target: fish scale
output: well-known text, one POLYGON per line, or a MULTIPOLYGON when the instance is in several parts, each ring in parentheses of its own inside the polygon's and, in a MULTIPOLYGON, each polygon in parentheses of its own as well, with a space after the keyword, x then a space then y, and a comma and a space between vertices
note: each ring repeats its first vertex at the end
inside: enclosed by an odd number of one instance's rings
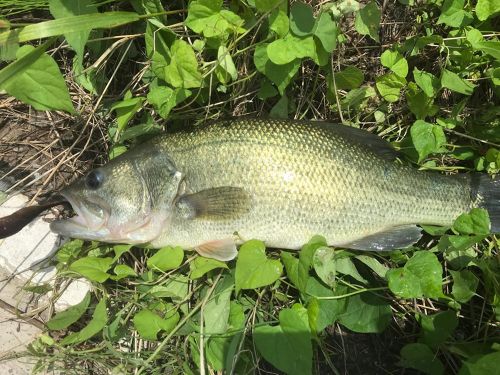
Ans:
POLYGON ((418 241, 422 233, 416 224, 452 225, 455 218, 474 207, 485 207, 490 215, 493 231, 500 231, 500 180, 492 180, 488 175, 457 177, 416 170, 397 159, 397 154, 390 144, 373 134, 356 128, 320 122, 260 119, 236 119, 216 122, 188 130, 162 135, 142 144, 119 156, 64 189, 61 193, 72 205, 76 213, 74 217, 52 223, 51 228, 56 232, 71 237, 119 243, 144 244, 151 247, 180 246, 220 260, 231 260, 237 255, 236 244, 254 238, 262 240, 270 247, 298 249, 314 235, 323 235, 329 245, 340 246, 361 250, 387 250, 406 247, 418 241))
POLYGON ((252 209, 237 219, 220 221, 173 219, 170 228, 152 244, 177 244, 188 248, 218 238, 226 238, 236 231, 242 240, 257 238, 264 240, 270 246, 298 249, 314 234, 324 235, 330 245, 343 245, 394 226, 418 223, 450 225, 457 216, 470 208, 470 189, 465 181, 412 169, 396 161, 387 161, 359 143, 336 135, 324 127, 336 128, 334 124, 321 126, 298 122, 278 120, 254 121, 248 119, 216 123, 189 133, 179 133, 158 138, 155 144, 168 153, 180 171, 185 174, 187 184, 194 192, 218 186, 239 186, 252 196, 252 209))

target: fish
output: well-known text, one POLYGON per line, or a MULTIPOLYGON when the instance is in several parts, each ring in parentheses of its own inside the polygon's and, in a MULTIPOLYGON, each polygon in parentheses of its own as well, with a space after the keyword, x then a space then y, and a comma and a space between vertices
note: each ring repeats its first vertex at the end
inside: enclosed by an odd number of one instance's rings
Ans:
POLYGON ((419 170, 403 162, 391 144, 380 137, 362 129, 328 122, 240 118, 215 122, 192 128, 160 135, 133 148, 90 172, 60 192, 72 206, 76 216, 66 219, 53 221, 50 226, 53 231, 63 236, 114 243, 138 244, 153 248, 176 246, 196 251, 203 256, 225 261, 236 258, 238 245, 250 239, 261 239, 267 247, 298 250, 315 235, 322 235, 329 246, 370 251, 383 251, 404 248, 416 243, 422 236, 420 225, 451 226, 458 216, 476 207, 488 209, 492 232, 500 229, 499 182, 486 175, 461 174, 457 176, 419 170))

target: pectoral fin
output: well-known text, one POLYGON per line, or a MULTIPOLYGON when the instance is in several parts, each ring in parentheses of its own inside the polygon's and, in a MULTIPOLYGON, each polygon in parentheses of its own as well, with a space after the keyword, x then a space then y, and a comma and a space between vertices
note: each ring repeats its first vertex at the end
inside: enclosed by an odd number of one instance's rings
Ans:
POLYGON ((422 236, 420 228, 414 225, 407 225, 403 226, 395 227, 385 231, 376 233, 350 243, 344 245, 345 247, 356 250, 377 251, 385 251, 404 248, 413 244, 419 240, 422 236))
POLYGON ((227 239, 216 240, 205 243, 195 247, 195 250, 202 256, 222 261, 230 261, 236 257, 237 253, 236 245, 234 239, 230 238, 225 238, 227 239))
POLYGON ((177 200, 176 205, 177 213, 182 217, 186 219, 201 219, 217 220, 234 219, 249 211, 250 207, 250 200, 248 195, 242 188, 234 187, 216 187, 198 192, 193 194, 187 194, 182 196, 177 200))

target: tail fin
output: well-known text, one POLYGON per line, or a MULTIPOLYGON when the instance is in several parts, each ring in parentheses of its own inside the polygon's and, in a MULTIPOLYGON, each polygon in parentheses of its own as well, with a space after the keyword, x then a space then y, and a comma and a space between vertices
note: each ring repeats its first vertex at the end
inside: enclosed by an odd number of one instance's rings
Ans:
POLYGON ((483 208, 487 210, 490 218, 491 226, 491 233, 500 233, 500 178, 492 179, 489 175, 483 174, 472 175, 471 183, 473 207, 483 208))

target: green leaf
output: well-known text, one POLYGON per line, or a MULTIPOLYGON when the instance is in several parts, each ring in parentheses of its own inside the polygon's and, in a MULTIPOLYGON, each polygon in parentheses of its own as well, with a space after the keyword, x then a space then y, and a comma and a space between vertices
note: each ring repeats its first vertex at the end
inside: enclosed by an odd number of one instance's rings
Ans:
POLYGON ((314 35, 320 42, 326 52, 331 53, 335 49, 337 41, 338 31, 337 23, 333 21, 330 13, 322 12, 316 22, 314 31, 314 35))
POLYGON ((498 41, 483 41, 475 44, 474 48, 492 56, 493 57, 497 60, 500 60, 500 42, 498 41))
POLYGON ((263 242, 255 240, 251 240, 242 245, 238 254, 236 265, 235 274, 236 293, 243 289, 254 289, 260 287, 269 285, 275 282, 281 275, 283 268, 280 260, 272 260, 267 258, 265 252, 265 246, 263 242))
POLYGON ((233 81, 237 79, 238 75, 237 71, 232 58, 227 47, 221 45, 218 49, 218 64, 216 67, 215 72, 218 79, 221 83, 226 84, 233 80, 233 81))
POLYGON ((16 54, 17 60, 12 63, 0 72, 0 88, 21 101, 32 106, 38 110, 63 110, 71 113, 75 113, 64 79, 60 72, 57 64, 52 57, 42 52, 49 46, 44 44, 39 50, 29 45, 24 45, 18 49, 16 54))
POLYGON ((448 270, 452 276, 453 280, 452 294, 455 300, 461 303, 464 303, 468 301, 476 294, 476 290, 479 283, 479 279, 469 270, 464 270, 458 271, 448 270))
POLYGON ((77 260, 70 265, 70 270, 71 270, 79 274, 92 281, 102 283, 107 280, 111 276, 107 272, 110 268, 113 262, 113 258, 84 257, 77 260))
POLYGON ((375 1, 372 1, 366 5, 366 6, 356 13, 355 28, 357 32, 363 35, 368 35, 377 42, 379 42, 379 32, 380 26, 381 12, 377 5, 375 1))
POLYGON ((441 86, 456 92, 461 93, 467 95, 472 95, 473 91, 476 86, 469 82, 461 78, 456 74, 445 69, 442 71, 441 82, 441 86))
POLYGON ((116 276, 112 276, 110 277, 114 280, 120 280, 129 276, 137 276, 137 274, 134 270, 134 269, 129 266, 124 264, 119 264, 121 265, 116 265, 113 271, 114 272, 116 276))
POLYGON ((303 38, 297 37, 291 34, 287 34, 283 39, 278 39, 274 41, 267 46, 267 54, 272 63, 279 65, 285 65, 297 59, 301 59, 306 57, 310 57, 312 58, 316 56, 316 50, 314 40, 311 36, 303 38))
POLYGON ((288 118, 289 108, 289 100, 287 96, 288 95, 283 95, 273 107, 270 112, 269 115, 270 118, 277 118, 286 119, 288 118))
POLYGON ((228 267, 226 263, 224 262, 209 258, 206 258, 199 256, 193 260, 190 264, 190 273, 189 278, 194 280, 201 277, 211 270, 219 268, 223 268, 227 269, 228 267))
POLYGON ((162 118, 167 119, 171 111, 175 106, 183 101, 191 95, 191 91, 183 88, 179 88, 173 89, 167 86, 150 85, 150 90, 147 96, 147 100, 154 108, 162 118))
POLYGON ((282 251, 280 255, 281 260, 285 267, 287 278, 292 282, 295 287, 299 288, 299 281, 298 273, 299 259, 294 256, 290 252, 282 251))
POLYGON ((198 69, 198 63, 192 46, 183 40, 177 39, 173 43, 170 49, 171 57, 170 63, 164 67, 164 77, 165 81, 174 87, 191 88, 201 87, 202 76, 198 69))
POLYGON ((257 94, 257 97, 262 100, 268 99, 268 98, 276 96, 278 93, 277 89, 275 87, 272 82, 271 83, 268 79, 264 79, 261 81, 261 85, 257 94))
POLYGON ((423 296, 431 298, 439 298, 443 296, 442 289, 442 266, 434 253, 423 252, 416 252, 407 262, 403 268, 392 269, 387 272, 386 276, 390 290, 395 294, 403 298, 419 298, 423 296))
POLYGON ((392 320, 392 314, 390 304, 383 300, 383 299, 372 293, 365 293, 359 294, 352 296, 346 298, 346 306, 344 312, 338 316, 339 322, 351 330, 356 332, 365 333, 382 333, 392 320))
POLYGON ((404 346, 401 350, 401 357, 400 364, 404 367, 418 370, 425 374, 436 375, 440 375, 444 373, 444 367, 440 360, 436 356, 427 345, 419 343, 412 343, 404 346))
POLYGON ((114 256, 113 261, 117 261, 123 254, 127 252, 131 249, 133 245, 127 244, 119 244, 113 246, 113 251, 115 254, 115 258, 114 256))
POLYGON ((477 3, 475 10, 476 11, 476 15, 480 21, 483 21, 487 19, 492 15, 497 13, 500 12, 500 1, 498 0, 478 0, 477 3))
POLYGON ((168 246, 158 250, 152 257, 148 258, 147 263, 148 268, 154 270, 159 270, 163 272, 169 270, 178 268, 182 263, 184 256, 184 250, 180 247, 174 247, 168 246))
POLYGON ((416 83, 423 91, 428 97, 435 97, 437 93, 440 88, 440 83, 437 77, 430 73, 423 71, 419 70, 418 68, 414 68, 413 73, 414 78, 416 83))
POLYGON ((222 9, 222 0, 194 0, 189 3, 188 10, 188 17, 184 20, 185 25, 195 32, 208 38, 216 38, 225 39, 232 33, 241 33, 246 30, 242 28, 244 21, 238 15, 231 11, 222 9))
POLYGON ((223 334, 228 330, 229 326, 230 304, 230 299, 234 286, 234 281, 233 277, 229 275, 225 275, 219 282, 204 307, 204 322, 205 328, 204 333, 208 335, 223 334))
MULTIPOLYGON (((287 14, 283 10, 279 9, 275 9, 270 15, 269 24, 270 29, 276 33, 281 39, 288 33, 289 29, 289 20, 287 14)), ((263 1, 266 3, 268 1, 263 1)))
POLYGON ((410 82, 408 85, 408 89, 406 93, 406 98, 408 106, 410 110, 415 116, 419 120, 423 120, 428 116, 432 116, 436 114, 439 109, 434 103, 434 98, 427 96, 424 92, 420 90, 414 82, 410 82))
POLYGON ((314 252, 313 259, 313 265, 316 272, 322 281, 329 286, 333 287, 336 282, 336 263, 335 250, 331 248, 327 247, 320 247, 314 252))
POLYGON ((349 255, 342 251, 337 251, 328 247, 320 247, 315 252, 313 258, 313 263, 315 271, 323 282, 331 287, 335 287, 335 278, 337 273, 350 276, 356 280, 366 284, 368 282, 361 276, 357 270, 349 255))
POLYGON ((446 142, 446 138, 443 130, 440 126, 431 124, 421 120, 417 120, 412 126, 410 130, 411 137, 413 144, 419 155, 419 162, 426 158, 429 154, 441 151, 443 146, 446 142))
POLYGON ((308 36, 312 34, 315 25, 315 21, 312 8, 310 5, 297 1, 292 4, 290 10, 290 28, 291 32, 298 36, 308 36))
POLYGON ((53 20, 35 23, 24 27, 10 30, 0 33, 0 45, 20 43, 32 40, 37 40, 49 37, 62 35, 69 32, 74 33, 88 30, 91 24, 92 29, 107 28, 112 28, 137 21, 140 19, 138 14, 133 12, 105 12, 101 13, 87 14, 61 18, 53 20))
POLYGON ((365 106, 369 98, 372 98, 376 96, 375 90, 371 87, 367 86, 364 86, 359 88, 349 91, 346 96, 341 102, 342 107, 348 110, 354 110, 362 108, 365 106))
POLYGON ((381 64, 391 70, 400 77, 405 78, 408 73, 408 64, 406 60, 400 53, 396 51, 387 50, 382 53, 381 58, 381 64))
POLYGON ((106 299, 101 299, 97 305, 95 309, 90 322, 82 330, 78 332, 72 333, 60 341, 60 345, 78 344, 87 340, 95 335, 101 331, 105 326, 108 320, 106 308, 106 299))
POLYGON ((268 44, 261 44, 256 47, 254 54, 254 63, 258 71, 262 73, 276 85, 280 94, 283 95, 287 86, 288 86, 299 69, 300 65, 300 59, 296 59, 287 64, 281 65, 274 64, 269 58, 267 51, 268 44))
POLYGON ((347 298, 334 298, 340 296, 345 295, 348 291, 347 287, 341 285, 337 285, 334 292, 332 289, 326 287, 313 277, 309 277, 306 285, 305 293, 308 298, 308 312, 309 322, 311 329, 318 333, 322 331, 327 327, 334 323, 342 313, 344 313, 346 308, 347 298), (321 297, 327 297, 324 299, 321 297))
POLYGON ((384 75, 376 77, 376 87, 380 94, 386 101, 391 102, 395 102, 399 100, 400 92, 401 88, 405 87, 406 81, 404 78, 400 77, 394 73, 389 73, 384 75))
POLYGON ((257 349, 264 358, 276 368, 290 375, 303 375, 312 374, 312 350, 311 337, 307 315, 304 308, 300 305, 300 309, 294 308, 281 310, 279 316, 280 324, 277 326, 264 325, 255 327, 253 337, 257 349))
POLYGON ((310 277, 309 271, 313 265, 313 260, 314 254, 318 248, 327 246, 326 239, 321 236, 314 236, 308 243, 303 246, 299 253, 299 261, 297 271, 297 286, 300 291, 304 292, 310 277))
POLYGON ((174 274, 165 283, 160 285, 156 285, 151 288, 148 293, 153 296, 158 298, 167 297, 171 298, 175 302, 180 302, 187 296, 188 290, 189 279, 185 276, 181 274, 174 274))
POLYGON ((455 221, 452 228, 461 234, 465 234, 488 235, 490 232, 490 221, 488 211, 484 209, 480 208, 473 208, 469 213, 465 213, 460 215, 455 221))
POLYGON ((500 350, 492 353, 482 355, 478 355, 468 359, 464 361, 462 367, 457 375, 476 375, 493 374, 498 372, 498 365, 500 362, 500 350))
POLYGON ((63 311, 58 313, 53 317, 46 323, 47 327, 51 330, 60 330, 68 327, 77 321, 84 314, 88 307, 90 303, 90 292, 87 293, 81 302, 63 311))
POLYGON ((388 267, 378 261, 374 256, 362 255, 356 255, 355 258, 366 265, 367 266, 375 272, 379 277, 384 278, 386 274, 389 269, 388 267))
POLYGON ((72 259, 78 256, 79 252, 82 250, 83 240, 76 240, 68 241, 61 246, 58 250, 56 256, 57 261, 61 263, 68 263, 72 259))
POLYGON ((280 4, 283 3, 283 0, 255 0, 255 6, 261 13, 267 12, 271 10, 280 4))
POLYGON ((354 66, 348 66, 341 71, 334 74, 334 77, 337 89, 349 89, 347 90, 358 88, 363 83, 364 79, 364 74, 362 70, 354 66))
POLYGON ((179 313, 174 310, 171 304, 171 309, 163 319, 157 314, 147 309, 144 309, 135 314, 133 319, 134 327, 142 338, 153 341, 156 340, 159 332, 163 331, 167 333, 171 332, 177 324, 180 318, 179 313))
MULTIPOLYGON (((119 131, 123 131, 128 123, 134 116, 142 107, 142 104, 146 98, 142 97, 126 97, 124 100, 114 103, 111 108, 111 111, 115 111, 116 113, 117 126, 119 131)), ((131 95, 129 91, 130 96, 131 95)))
MULTIPOLYGON (((55 19, 80 15, 97 13, 97 7, 93 4, 91 0, 49 0, 49 10, 55 19)), ((74 51, 75 51, 81 64, 83 60, 84 48, 92 28, 92 24, 88 24, 88 29, 76 32, 68 32, 64 34, 65 39, 74 51)))
POLYGON ((437 23, 439 24, 443 23, 449 26, 458 28, 461 27, 466 26, 471 23, 473 19, 472 15, 468 12, 464 10, 464 6, 465 0, 444 0, 441 10, 441 14, 439 18, 437 23))
POLYGON ((418 315, 417 318, 421 326, 421 332, 419 341, 427 345, 432 348, 437 349, 440 345, 444 344, 458 326, 458 319, 455 312, 451 310, 443 311, 429 316, 421 314, 418 315))

